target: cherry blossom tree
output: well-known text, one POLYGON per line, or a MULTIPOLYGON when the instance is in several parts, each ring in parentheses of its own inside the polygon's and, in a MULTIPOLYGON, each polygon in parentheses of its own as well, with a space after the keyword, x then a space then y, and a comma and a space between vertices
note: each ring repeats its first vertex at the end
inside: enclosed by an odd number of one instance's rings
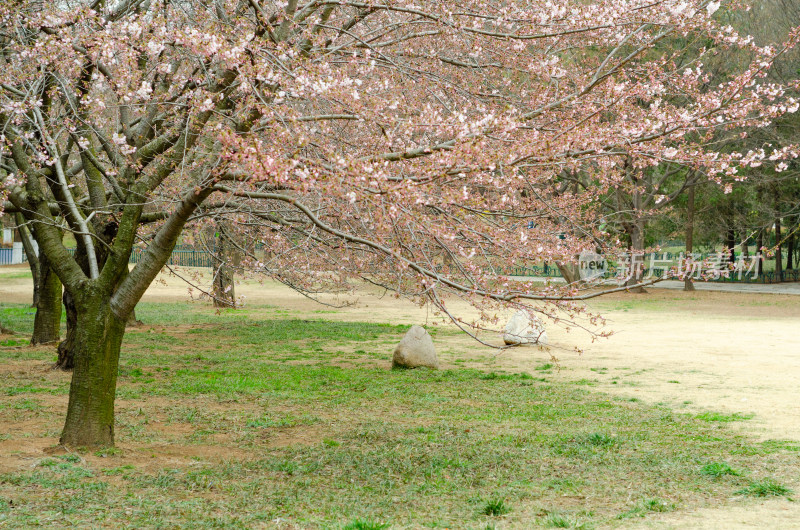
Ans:
MULTIPOLYGON (((253 0, 204 2, 197 0, 63 0, 47 4, 17 0, 0 6, 0 58, 5 76, 0 84, 1 160, 5 209, 21 213, 75 306, 75 364, 62 443, 73 446, 113 445, 116 374, 126 320, 184 232, 211 218, 226 218, 267 245, 263 255, 242 247, 252 266, 310 295, 359 278, 433 305, 467 331, 491 327, 503 306, 572 315, 581 299, 598 294, 510 281, 508 267, 531 260, 570 263, 582 250, 616 247, 599 228, 597 197, 623 178, 622 161, 634 168, 653 167, 665 158, 700 167, 714 180, 756 161, 758 154, 716 153, 707 141, 720 128, 763 125, 798 104, 783 97, 785 88, 762 79, 780 47, 762 47, 713 21, 719 2, 665 0, 565 1, 538 0, 413 2, 409 0, 253 0), (720 46, 747 48, 753 60, 713 90, 703 90, 702 50, 692 67, 678 66, 669 54, 654 51, 661 39, 692 33, 720 46), (577 193, 558 186, 558 175, 579 171, 588 176, 597 194, 577 193), (480 310, 481 319, 471 320, 450 310, 453 295, 467 300, 480 310), (79 246, 74 258, 63 246, 60 230, 71 230, 79 246), (142 257, 130 272, 127 264, 134 246, 143 248, 142 257)), ((776 156, 797 155, 787 147, 776 156)))

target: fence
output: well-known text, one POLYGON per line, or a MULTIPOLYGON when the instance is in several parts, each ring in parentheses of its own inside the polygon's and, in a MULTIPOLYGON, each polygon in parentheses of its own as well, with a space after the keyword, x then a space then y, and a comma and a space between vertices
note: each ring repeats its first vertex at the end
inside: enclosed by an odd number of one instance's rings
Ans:
MULTIPOLYGON (((761 271, 755 278, 750 274, 742 274, 740 279, 737 274, 731 273, 730 277, 706 280, 707 281, 726 283, 750 283, 767 284, 783 282, 800 282, 800 269, 783 270, 779 279, 774 271, 761 271)), ((213 259, 212 254, 206 251, 188 248, 176 247, 167 263, 168 265, 211 268, 213 259)), ((495 271, 508 276, 560 278, 561 274, 558 268, 554 266, 534 266, 517 266, 504 269, 496 267, 495 271)), ((11 249, 0 248, 0 265, 11 263, 11 249)), ((134 264, 139 262, 143 254, 143 249, 134 249, 129 261, 134 264)), ((649 269, 645 269, 644 277, 660 277, 664 274, 662 269, 654 269, 651 274, 649 269)), ((75 249, 68 249, 70 253, 74 255, 75 249)), ((613 268, 609 272, 614 275, 613 268)), ((665 259, 672 259, 671 255, 665 259)))
MULTIPOLYGON (((206 251, 191 249, 174 249, 167 263, 169 265, 193 267, 201 267, 212 268, 212 255, 206 251)), ((141 259, 144 252, 140 249, 134 249, 134 252, 131 254, 130 263, 138 263, 141 259)))
MULTIPOLYGON (((730 272, 729 277, 720 277, 716 279, 698 280, 696 281, 707 281, 721 283, 758 284, 768 284, 784 282, 796 282, 800 281, 800 269, 783 270, 779 278, 774 271, 762 271, 755 277, 750 273, 738 275, 738 273, 730 272)), ((533 277, 561 278, 561 273, 557 267, 547 267, 547 268, 535 266, 528 267, 518 266, 503 270, 497 269, 499 273, 511 276, 533 277)), ((651 270, 646 268, 643 273, 643 278, 662 277, 664 272, 663 269, 655 269, 651 270)), ((617 273, 612 267, 609 271, 609 277, 613 277, 617 273)))
MULTIPOLYGON (((212 255, 208 252, 200 250, 181 248, 176 248, 172 253, 170 258, 166 264, 170 265, 192 267, 199 267, 212 268, 212 255)), ((144 251, 137 248, 132 251, 129 261, 129 263, 135 264, 139 262, 142 258, 144 251)), ((71 255, 74 255, 76 248, 67 249, 71 255)))
POLYGON ((0 265, 18 264, 27 263, 27 256, 20 242, 15 242, 11 248, 4 247, 0 248, 0 265))

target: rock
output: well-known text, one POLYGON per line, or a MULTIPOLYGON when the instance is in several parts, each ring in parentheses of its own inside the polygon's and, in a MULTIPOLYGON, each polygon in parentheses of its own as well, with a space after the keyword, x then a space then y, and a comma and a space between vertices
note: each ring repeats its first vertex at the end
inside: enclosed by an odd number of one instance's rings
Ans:
POLYGON ((506 345, 535 344, 547 344, 547 334, 544 325, 536 315, 530 315, 523 310, 519 310, 511 317, 504 330, 503 339, 506 345))
POLYGON ((393 356, 393 366, 406 368, 427 367, 435 369, 439 369, 439 363, 435 348, 431 337, 425 329, 417 325, 413 325, 401 340, 395 349, 393 356))

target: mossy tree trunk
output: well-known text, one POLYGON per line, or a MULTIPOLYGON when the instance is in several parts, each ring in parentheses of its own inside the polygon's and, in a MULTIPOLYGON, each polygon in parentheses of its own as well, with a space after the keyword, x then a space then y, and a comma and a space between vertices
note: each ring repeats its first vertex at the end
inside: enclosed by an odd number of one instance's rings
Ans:
POLYGON ((73 346, 75 364, 70 389, 70 396, 65 424, 60 440, 61 444, 73 447, 101 447, 114 445, 114 408, 116 384, 121 344, 123 339, 127 319, 120 319, 111 309, 109 296, 99 304, 95 296, 76 301, 77 315, 73 346))
POLYGON ((52 270, 46 255, 42 254, 39 258, 40 271, 39 280, 39 296, 37 301, 33 332, 30 344, 45 344, 58 342, 60 338, 60 328, 62 312, 62 285, 60 280, 52 270))
MULTIPOLYGON (((65 289, 63 296, 63 303, 66 315, 66 331, 65 338, 59 344, 57 350, 58 357, 55 367, 66 371, 73 370, 75 363, 76 336, 78 321, 78 312, 73 295, 69 289, 65 289)), ((84 273, 88 271, 88 258, 85 247, 80 240, 77 240, 77 245, 74 256, 76 263, 80 266, 84 273)), ((99 259, 104 256, 98 256, 99 259)))
MULTIPOLYGON (((78 324, 78 318, 77 309, 71 294, 65 290, 63 296, 63 302, 66 315, 66 331, 65 338, 59 344, 57 350, 58 357, 55 367, 62 370, 69 371, 73 369, 75 365, 76 335, 76 328, 78 324)), ((126 324, 127 327, 134 327, 143 324, 136 318, 135 310, 131 312, 126 324)))
POLYGON ((17 224, 17 228, 31 272, 33 283, 33 298, 31 307, 37 308, 40 294, 40 266, 38 258, 38 254, 35 250, 34 243, 34 239, 27 227, 24 218, 20 213, 15 213, 15 219, 17 224))
POLYGON ((60 280, 50 267, 50 263, 46 255, 38 252, 33 237, 25 223, 23 216, 17 212, 16 217, 19 232, 32 274, 34 287, 33 302, 32 306, 36 309, 34 321, 34 329, 30 341, 31 345, 52 343, 60 340, 61 305, 62 285, 60 280))
POLYGON ((64 339, 59 344, 57 350, 58 357, 55 367, 66 371, 74 369, 74 364, 75 338, 78 314, 72 296, 67 289, 63 295, 63 302, 66 315, 66 334, 64 339))
MULTIPOLYGON (((57 351, 58 357, 55 367, 64 370, 73 370, 75 363, 76 335, 76 327, 78 323, 78 313, 73 296, 69 291, 64 290, 63 300, 66 316, 66 332, 65 339, 59 343, 57 351)), ((87 251, 85 247, 79 239, 75 253, 75 261, 87 275, 89 270, 87 251)), ((107 245, 112 242, 117 232, 117 226, 115 222, 103 224, 98 237, 107 245)), ((99 267, 103 267, 109 254, 104 246, 100 246, 96 251, 97 262, 99 267)), ((120 282, 127 274, 127 266, 121 275, 120 282)))

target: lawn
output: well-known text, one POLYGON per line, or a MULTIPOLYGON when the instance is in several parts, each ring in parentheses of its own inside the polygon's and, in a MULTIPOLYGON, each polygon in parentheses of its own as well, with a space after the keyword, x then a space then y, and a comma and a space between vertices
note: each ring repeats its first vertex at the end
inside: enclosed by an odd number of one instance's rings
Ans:
MULTIPOLYGON (((268 306, 218 313, 198 303, 142 303, 136 313, 146 325, 127 331, 120 368, 117 410, 117 449, 100 452, 69 452, 55 447, 66 406, 69 375, 48 369, 54 358, 53 347, 28 347, 19 335, 0 344, 0 527, 113 527, 442 528, 614 527, 661 512, 711 506, 756 496, 792 496, 784 485, 796 473, 800 448, 796 443, 758 443, 729 428, 746 417, 683 414, 628 398, 606 395, 585 386, 554 381, 548 369, 517 373, 459 368, 440 370, 390 370, 390 351, 408 327, 401 325, 334 321, 268 306)), ((33 312, 27 306, 2 304, 0 320, 26 334, 32 327, 33 312)), ((446 342, 453 332, 440 328, 433 336, 438 345, 446 342)))

